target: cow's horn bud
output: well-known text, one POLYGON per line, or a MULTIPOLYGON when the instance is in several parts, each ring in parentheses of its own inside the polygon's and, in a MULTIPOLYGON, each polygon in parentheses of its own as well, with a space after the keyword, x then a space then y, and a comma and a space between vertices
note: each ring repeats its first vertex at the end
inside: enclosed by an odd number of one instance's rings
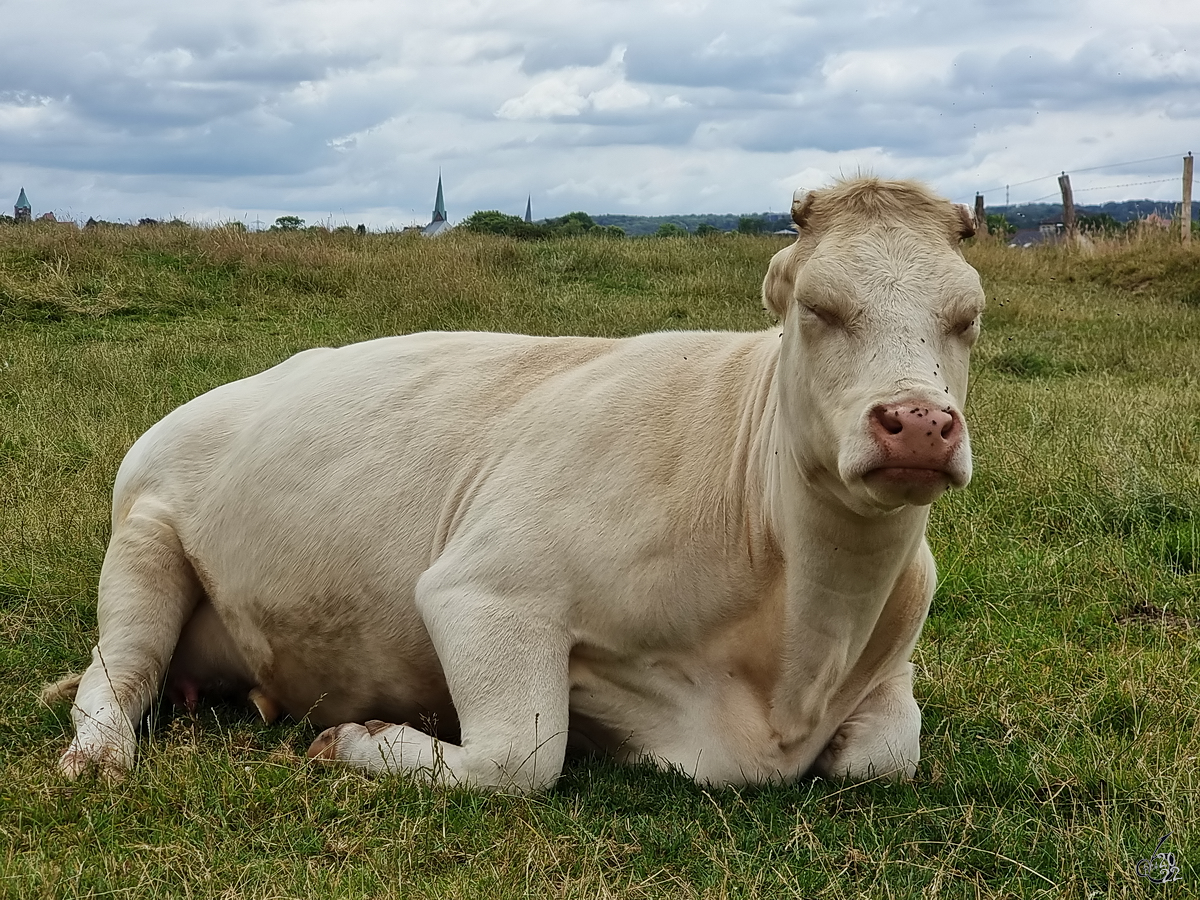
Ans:
POLYGON ((798 227, 803 228, 811 210, 814 196, 814 192, 798 189, 794 192, 791 209, 791 213, 793 221, 798 227))

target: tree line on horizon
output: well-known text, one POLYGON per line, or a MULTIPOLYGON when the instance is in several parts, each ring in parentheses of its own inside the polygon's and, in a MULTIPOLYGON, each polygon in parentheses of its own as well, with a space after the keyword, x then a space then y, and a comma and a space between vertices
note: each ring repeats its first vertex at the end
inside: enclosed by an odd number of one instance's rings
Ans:
MULTIPOLYGON (((1169 220, 1175 216, 1180 205, 1176 202, 1143 200, 1110 201, 1100 204, 1076 204, 1075 208, 1080 226, 1094 230, 1114 230, 1153 214, 1169 220)), ((1063 208, 1061 203, 1026 203, 1028 204, 988 206, 987 211, 990 231, 993 217, 1002 218, 1015 229, 1037 228, 1041 224, 1051 221, 1062 222, 1063 208)), ((1192 221, 1196 220, 1200 211, 1200 201, 1192 201, 1192 221)))
MULTIPOLYGON (((472 232, 507 235, 520 240, 537 240, 583 234, 611 237, 640 237, 703 236, 721 233, 764 234, 790 230, 793 226, 789 214, 772 212, 745 214, 684 214, 661 216, 642 216, 619 214, 591 215, 582 211, 573 211, 563 216, 528 222, 521 217, 494 210, 482 210, 473 213, 456 226, 472 232)), ((1078 223, 1081 229, 1095 233, 1118 234, 1134 222, 1153 214, 1169 220, 1177 213, 1178 205, 1168 201, 1128 200, 1076 206, 1078 223)), ((987 207, 988 230, 994 234, 1012 234, 1019 230, 1036 228, 1042 223, 1062 220, 1062 204, 1031 203, 1025 204, 987 207)), ((305 220, 295 215, 284 215, 277 218, 268 231, 312 231, 366 234, 366 225, 330 227, 322 224, 306 225, 305 220)), ((198 227, 181 219, 163 220, 141 218, 136 226, 198 227)), ((135 223, 113 222, 90 218, 83 227, 132 227, 135 223)), ((1192 203, 1192 221, 1200 220, 1200 200, 1192 203)), ((233 220, 219 226, 247 230, 243 222, 233 220)), ((14 216, 0 214, 0 225, 15 224, 14 216)))
POLYGON ((582 234, 613 237, 660 237, 703 236, 728 232, 747 234, 761 234, 791 228, 790 216, 768 213, 744 215, 730 214, 693 214, 662 216, 641 216, 606 214, 593 216, 581 211, 574 211, 564 216, 529 222, 518 216, 506 214, 494 209, 474 212, 457 226, 476 233, 500 234, 524 240, 534 240, 582 234))

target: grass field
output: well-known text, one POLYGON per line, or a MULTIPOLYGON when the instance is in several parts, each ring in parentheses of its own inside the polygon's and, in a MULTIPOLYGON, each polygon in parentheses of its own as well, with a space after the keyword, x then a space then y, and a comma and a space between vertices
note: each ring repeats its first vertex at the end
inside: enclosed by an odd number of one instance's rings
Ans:
POLYGON ((124 451, 154 420, 204 390, 271 365, 300 349, 430 328, 620 335, 664 328, 765 328, 758 284, 780 239, 739 237, 629 241, 580 238, 532 245, 456 235, 430 242, 398 235, 247 234, 236 230, 144 229, 86 231, 0 227, 0 683, 0 897, 583 897, 1187 897, 1200 891, 1200 253, 1149 238, 1083 255, 1058 248, 1018 251, 982 242, 966 251, 983 276, 989 300, 968 409, 977 468, 971 487, 936 504, 930 538, 943 578, 915 658, 925 722, 922 763, 914 784, 845 786, 821 782, 743 790, 704 790, 683 777, 592 761, 571 763, 557 789, 533 799, 439 791, 305 764, 301 757, 315 730, 301 723, 265 727, 240 707, 203 708, 195 717, 161 709, 142 741, 139 767, 122 785, 62 781, 53 766, 69 735, 66 710, 39 705, 40 685, 84 666, 95 635, 95 586, 107 537, 111 481, 124 451), (1158 886, 1136 872, 1165 834, 1181 880, 1158 886))

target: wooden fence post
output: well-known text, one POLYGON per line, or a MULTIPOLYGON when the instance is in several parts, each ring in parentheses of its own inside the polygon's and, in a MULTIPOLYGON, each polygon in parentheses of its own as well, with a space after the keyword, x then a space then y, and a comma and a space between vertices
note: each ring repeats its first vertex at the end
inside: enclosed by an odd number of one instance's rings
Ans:
POLYGON ((1183 158, 1183 183, 1181 217, 1181 225, 1182 239, 1184 243, 1189 243, 1191 239, 1192 205, 1193 157, 1190 151, 1187 156, 1183 158))
POLYGON ((974 221, 976 234, 982 236, 988 235, 988 230, 986 216, 984 199, 983 195, 977 193, 975 200, 974 215, 974 221))
POLYGON ((1063 215, 1063 221, 1068 241, 1074 244, 1077 233, 1075 209, 1069 177, 1065 172, 1057 178, 1062 195, 1063 215))

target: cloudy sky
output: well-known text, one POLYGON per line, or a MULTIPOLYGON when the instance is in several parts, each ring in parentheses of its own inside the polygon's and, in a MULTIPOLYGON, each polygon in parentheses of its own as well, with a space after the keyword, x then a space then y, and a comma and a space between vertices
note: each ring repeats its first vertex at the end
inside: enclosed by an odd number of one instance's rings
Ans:
POLYGON ((1180 155, 1200 148, 1200 3, 1195 0, 423 0, 211 0, 191 5, 148 0, 0 0, 0 201, 7 207, 24 185, 36 214, 133 220, 143 216, 270 223, 279 214, 297 214, 309 221, 386 227, 428 222, 440 169, 452 221, 488 207, 520 214, 530 194, 536 218, 582 210, 649 214, 785 210, 795 187, 814 187, 855 171, 924 179, 955 200, 970 201, 982 189, 989 204, 1029 201, 1056 194, 1056 172, 1071 171, 1078 202, 1179 195, 1180 155))

